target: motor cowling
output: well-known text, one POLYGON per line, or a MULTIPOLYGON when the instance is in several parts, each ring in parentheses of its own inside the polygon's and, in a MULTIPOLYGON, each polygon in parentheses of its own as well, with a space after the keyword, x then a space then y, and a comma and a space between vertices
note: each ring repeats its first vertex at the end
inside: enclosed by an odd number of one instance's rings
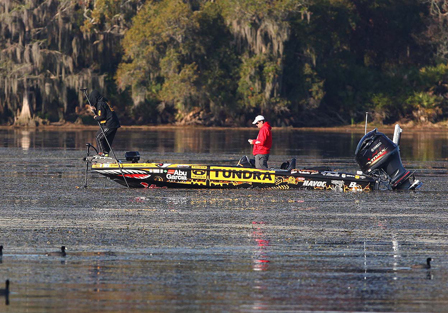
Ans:
POLYGON ((395 190, 408 190, 411 186, 410 178, 412 174, 403 167, 400 155, 399 147, 385 135, 374 129, 374 130, 366 134, 359 142, 355 152, 355 158, 362 171, 367 174, 371 174, 373 170, 381 169, 385 171, 391 180, 391 188, 395 190))

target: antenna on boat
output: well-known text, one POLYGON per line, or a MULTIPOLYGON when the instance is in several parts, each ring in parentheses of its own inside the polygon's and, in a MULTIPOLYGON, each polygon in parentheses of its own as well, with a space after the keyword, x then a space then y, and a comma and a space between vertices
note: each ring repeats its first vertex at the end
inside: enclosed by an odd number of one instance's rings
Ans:
MULTIPOLYGON (((120 170, 122 176, 125 182, 127 187, 129 188, 129 185, 127 181, 123 172, 121 163, 120 162, 116 156, 114 151, 111 146, 107 138, 103 128, 100 122, 98 120, 97 122, 98 124, 105 139, 105 140, 109 147, 117 163, 120 170)), ((87 88, 81 88, 80 90, 84 92, 86 98, 90 106, 92 111, 96 114, 94 109, 87 94, 87 88)))
POLYGON ((365 135, 367 132, 367 128, 368 120, 368 116, 369 112, 366 112, 365 127, 365 135))

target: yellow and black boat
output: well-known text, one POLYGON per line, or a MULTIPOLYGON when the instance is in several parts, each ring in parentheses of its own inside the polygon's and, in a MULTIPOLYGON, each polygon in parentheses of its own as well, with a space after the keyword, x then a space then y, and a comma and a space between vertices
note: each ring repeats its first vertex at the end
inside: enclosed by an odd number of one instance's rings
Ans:
MULTIPOLYGON (((264 170, 254 168, 253 162, 246 156, 242 157, 236 166, 231 166, 140 162, 140 154, 136 151, 125 152, 125 160, 117 160, 111 157, 89 156, 89 145, 86 159, 88 169, 91 163, 91 170, 125 186, 136 188, 198 188, 221 189, 244 188, 287 189, 303 189, 349 191, 369 191, 381 189, 398 190, 413 190, 421 187, 421 182, 415 179, 413 173, 405 170, 401 162, 398 145, 375 129, 364 136, 359 143, 355 153, 355 158, 362 170, 355 173, 336 172, 327 167, 313 168, 301 168, 296 165, 296 159, 292 159, 282 164, 281 168, 264 170)), ((87 169, 86 171, 86 186, 87 184, 87 169)))

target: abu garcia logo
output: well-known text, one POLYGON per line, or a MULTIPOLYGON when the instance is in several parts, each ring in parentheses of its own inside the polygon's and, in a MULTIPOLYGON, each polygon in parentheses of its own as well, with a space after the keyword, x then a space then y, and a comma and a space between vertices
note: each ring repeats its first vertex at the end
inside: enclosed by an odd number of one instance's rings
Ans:
POLYGON ((166 173, 166 178, 170 180, 181 180, 186 181, 187 179, 187 171, 177 170, 168 170, 167 175, 166 173))

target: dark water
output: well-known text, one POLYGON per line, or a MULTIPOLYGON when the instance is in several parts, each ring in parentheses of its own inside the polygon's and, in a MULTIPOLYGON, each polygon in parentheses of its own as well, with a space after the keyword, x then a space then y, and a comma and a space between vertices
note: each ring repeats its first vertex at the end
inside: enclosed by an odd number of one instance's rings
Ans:
MULTIPOLYGON (((118 151, 130 151, 135 150, 147 152, 149 156, 153 154, 164 154, 168 153, 183 154, 214 154, 215 159, 221 154, 231 154, 242 155, 251 153, 251 149, 246 139, 256 137, 257 133, 256 129, 221 130, 188 128, 136 131, 120 129, 114 143, 114 148, 118 151)), ((351 132, 349 128, 344 133, 324 132, 308 132, 293 130, 275 129, 274 134, 274 143, 271 152, 272 156, 279 156, 290 155, 308 161, 311 156, 319 159, 346 158, 353 159, 353 155, 357 145, 363 134, 351 132)), ((5 148, 18 147, 24 150, 33 149, 84 150, 86 142, 95 143, 95 131, 48 131, 4 130, 0 129, 0 146, 5 148)), ((448 159, 448 133, 443 131, 436 132, 418 131, 411 132, 404 130, 401 141, 401 152, 403 160, 430 161, 448 159)), ((387 130, 383 133, 392 138, 393 130, 387 130)))
MULTIPOLYGON (((0 312, 173 312, 344 311, 448 312, 448 234, 446 153, 447 138, 444 133, 405 133, 400 146, 405 167, 414 170, 425 185, 417 193, 340 193, 324 191, 204 190, 130 190, 94 175, 89 176, 89 187, 84 190, 84 165, 82 161, 86 142, 93 142, 95 131, 63 132, 34 132, 0 130, 0 171, 3 182, 0 194, 0 243, 4 248, 0 262, 0 281, 11 279, 9 299, 0 294, 0 312), (47 252, 58 250, 62 244, 68 248, 67 257, 47 256, 47 252), (425 262, 427 256, 434 259, 431 269, 413 269, 412 265, 425 262)), ((144 159, 167 161, 188 161, 215 164, 232 164, 242 155, 251 153, 246 140, 256 135, 256 130, 237 131, 179 129, 159 131, 121 131, 113 145, 119 157, 127 150, 139 150, 144 159)), ((353 152, 362 134, 340 133, 306 133, 294 131, 276 131, 271 163, 276 164, 291 156, 297 156, 300 164, 325 164, 337 169, 358 170, 353 160, 353 152)))

